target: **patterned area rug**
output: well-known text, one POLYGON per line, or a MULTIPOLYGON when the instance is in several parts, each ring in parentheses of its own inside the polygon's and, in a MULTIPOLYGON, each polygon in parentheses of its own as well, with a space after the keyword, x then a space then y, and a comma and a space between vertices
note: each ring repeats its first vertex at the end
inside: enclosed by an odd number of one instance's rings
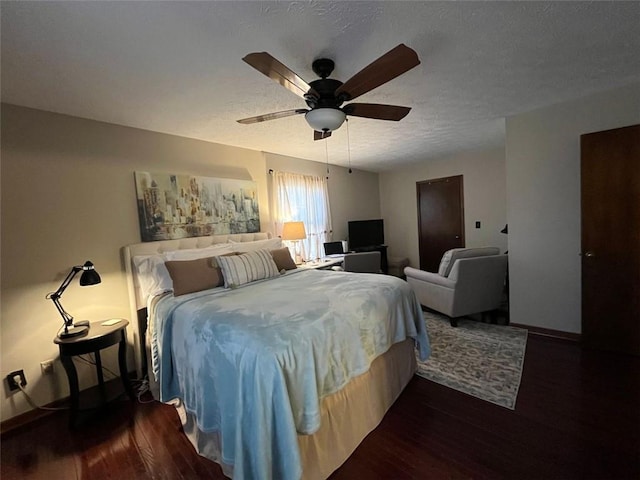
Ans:
POLYGON ((487 324, 471 320, 459 319, 457 328, 452 328, 447 317, 429 312, 424 312, 425 321, 432 348, 432 354, 426 362, 418 362, 418 375, 448 387, 513 410, 520 384, 527 339, 527 330, 514 327, 487 324))

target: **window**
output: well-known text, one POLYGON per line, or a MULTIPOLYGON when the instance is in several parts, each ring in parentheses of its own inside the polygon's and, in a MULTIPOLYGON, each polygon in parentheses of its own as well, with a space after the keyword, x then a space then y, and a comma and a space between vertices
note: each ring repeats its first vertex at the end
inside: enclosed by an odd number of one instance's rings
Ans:
POLYGON ((300 242, 302 255, 305 260, 316 259, 324 256, 323 249, 323 243, 329 240, 331 232, 331 222, 327 183, 325 178, 284 172, 274 172, 274 214, 276 234, 281 235, 283 222, 294 221, 304 221, 307 239, 300 242))

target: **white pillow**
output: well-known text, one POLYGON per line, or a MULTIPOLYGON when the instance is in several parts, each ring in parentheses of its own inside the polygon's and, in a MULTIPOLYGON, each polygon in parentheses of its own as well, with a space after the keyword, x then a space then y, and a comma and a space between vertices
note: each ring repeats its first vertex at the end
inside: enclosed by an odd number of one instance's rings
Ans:
POLYGON ((229 243, 218 244, 202 248, 177 250, 169 251, 164 254, 167 260, 192 260, 222 255, 233 252, 233 245, 229 243))
POLYGON ((173 290, 173 283, 168 271, 164 263, 167 258, 163 255, 153 255, 137 256, 133 257, 133 261, 136 271, 142 296, 146 301, 147 297, 173 290))
POLYGON ((217 262, 222 271, 226 288, 234 287, 258 280, 279 276, 279 272, 273 258, 268 250, 256 250, 237 255, 216 257, 217 262))
POLYGON ((230 241, 233 247, 233 251, 242 253, 247 252, 259 250, 270 250, 277 249, 282 247, 282 239, 278 237, 270 239, 253 241, 245 242, 238 242, 230 241))

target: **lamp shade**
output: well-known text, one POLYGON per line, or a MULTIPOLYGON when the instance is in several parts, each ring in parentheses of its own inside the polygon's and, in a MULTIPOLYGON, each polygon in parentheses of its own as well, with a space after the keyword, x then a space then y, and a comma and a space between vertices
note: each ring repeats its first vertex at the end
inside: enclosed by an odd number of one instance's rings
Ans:
POLYGON ((94 285, 101 283, 101 277, 95 269, 91 261, 86 261, 82 268, 82 274, 79 282, 81 286, 85 286, 94 285))
POLYGON ((284 240, 299 240, 306 239, 307 235, 305 230, 304 223, 300 221, 294 222, 285 222, 283 225, 282 236, 280 237, 284 240))
POLYGON ((335 108, 316 108, 311 110, 305 114, 305 118, 308 123, 315 131, 324 132, 332 131, 338 129, 345 120, 346 116, 342 110, 335 108))

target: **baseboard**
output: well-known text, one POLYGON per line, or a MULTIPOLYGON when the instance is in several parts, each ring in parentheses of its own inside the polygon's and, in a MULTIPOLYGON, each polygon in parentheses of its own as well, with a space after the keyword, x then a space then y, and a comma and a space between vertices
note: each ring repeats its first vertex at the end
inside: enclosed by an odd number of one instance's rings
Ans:
MULTIPOLYGON (((4 436, 15 430, 52 414, 61 412, 58 410, 45 410, 37 408, 0 422, 0 435, 4 436)), ((42 406, 46 408, 61 408, 66 409, 69 407, 70 397, 67 396, 42 406)), ((84 392, 97 391, 99 385, 95 385, 79 392, 82 396, 84 392)), ((105 381, 105 385, 117 382, 118 384, 122 381, 118 378, 115 378, 105 381)), ((136 376, 132 370, 129 375, 130 380, 135 380, 136 376)), ((20 392, 15 393, 20 395, 20 392)))
POLYGON ((555 338, 564 340, 576 343, 580 343, 581 339, 581 334, 574 333, 550 329, 522 324, 510 323, 510 327, 511 326, 522 328, 527 330, 531 334, 555 338))
MULTIPOLYGON (((34 409, 1 422, 0 425, 0 435, 4 436, 9 433, 26 425, 57 412, 58 411, 50 410, 34 409)), ((69 397, 65 397, 65 398, 57 400, 45 405, 46 408, 68 408, 69 401, 69 397)))

